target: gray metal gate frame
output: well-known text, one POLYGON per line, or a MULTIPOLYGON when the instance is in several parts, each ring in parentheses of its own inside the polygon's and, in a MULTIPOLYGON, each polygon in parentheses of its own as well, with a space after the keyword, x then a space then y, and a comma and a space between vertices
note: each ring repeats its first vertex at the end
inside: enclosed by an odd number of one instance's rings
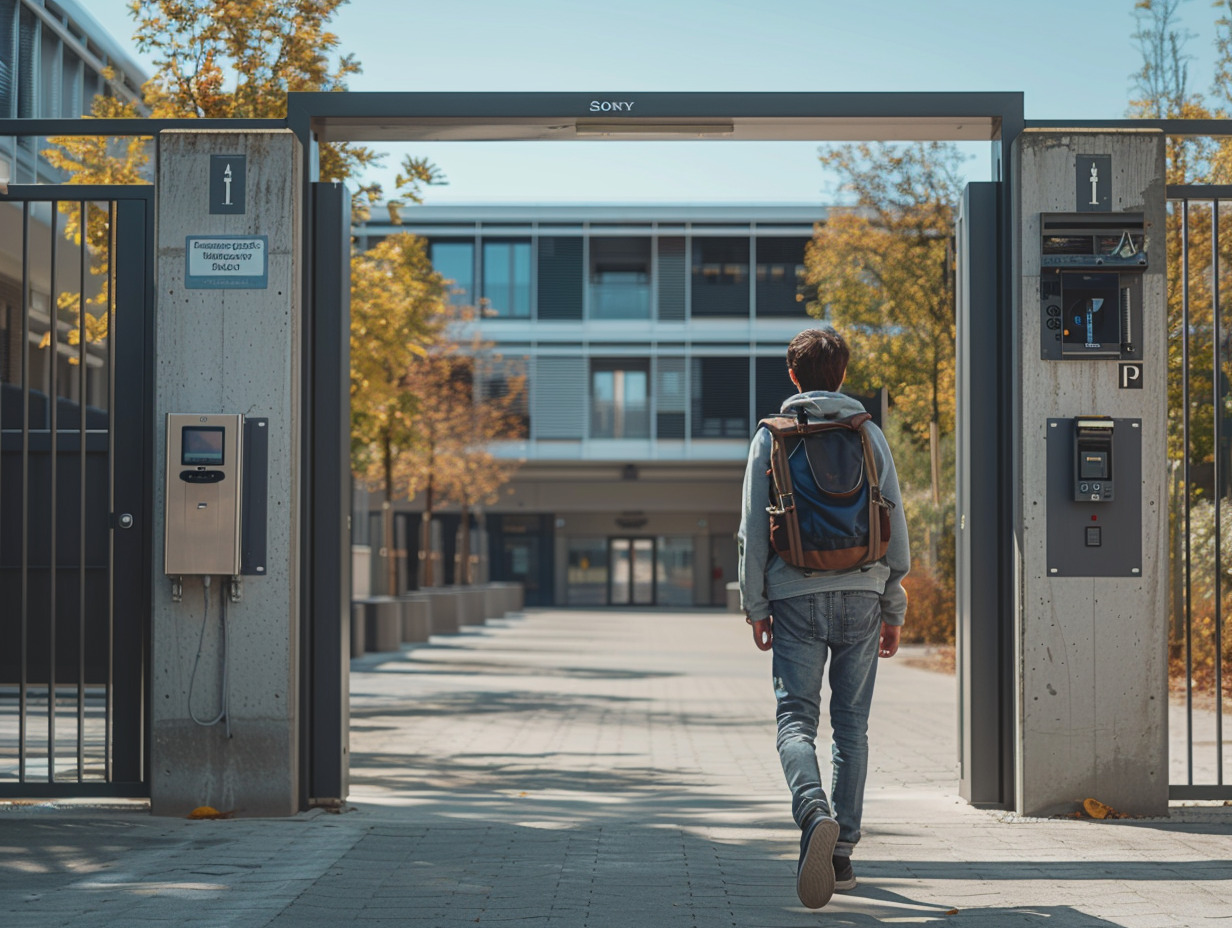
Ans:
MULTIPOLYGON (((19 697, 19 780, 0 783, 0 797, 148 796, 147 660, 150 605, 149 563, 152 557, 151 528, 153 470, 151 457, 144 450, 152 446, 154 190, 150 187, 71 185, 9 185, 0 202, 25 203, 23 225, 28 225, 29 203, 111 202, 115 211, 112 308, 125 306, 111 315, 115 328, 109 331, 113 378, 109 427, 110 621, 103 780, 84 780, 81 733, 86 671, 84 637, 78 642, 78 763, 76 780, 55 780, 55 707, 49 699, 48 777, 42 780, 26 776, 26 705, 27 671, 25 645, 30 616, 22 610, 19 697), (121 510, 129 517, 124 528, 116 519, 121 510)), ((57 682, 54 607, 49 638, 48 689, 53 693, 57 682)), ((8 436, 27 457, 31 444, 27 402, 25 398, 21 434, 8 436)), ((59 434, 52 411, 48 449, 55 463, 59 434)), ((86 417, 84 399, 79 416, 80 455, 86 453, 86 417)), ((48 567, 54 594, 57 571, 53 533, 53 557, 48 567)), ((23 533, 22 588, 29 582, 23 533)), ((28 277, 27 259, 23 254, 23 278, 28 277)), ((85 571, 84 552, 76 570, 85 571)), ((28 467, 23 467, 23 481, 28 480, 28 467)))
MULTIPOLYGON (((1010 372, 1013 353, 1009 149, 1024 128, 1107 130, 1154 128, 1172 137, 1232 136, 1232 120, 1025 120, 1022 93, 289 93, 286 120, 212 119, 27 120, 0 119, 0 137, 64 135, 155 138, 167 130, 291 129, 303 144, 305 178, 319 181, 319 144, 331 141, 572 138, 585 123, 588 130, 621 132, 615 118, 591 110, 591 101, 636 101, 637 117, 649 130, 682 131, 727 120, 769 137, 821 140, 987 138, 993 143, 996 278, 987 283, 998 295, 996 325, 982 334, 996 372, 1010 372)), ((314 234, 305 237, 304 288, 303 408, 301 553, 312 569, 301 571, 302 804, 345 794, 346 674, 338 665, 349 619, 345 585, 350 560, 347 504, 338 486, 347 473, 349 397, 344 387, 348 344, 336 261, 345 266, 336 228, 346 208, 341 186, 308 183, 304 195, 304 219, 314 234)), ((968 615, 970 635, 959 673, 971 674, 981 656, 996 655, 1000 672, 990 675, 981 667, 978 700, 999 709, 981 715, 966 736, 998 746, 987 754, 986 793, 976 804, 1008 807, 1013 801, 1012 657, 1014 528, 1010 502, 1011 384, 1006 373, 991 396, 973 410, 972 433, 980 437, 979 459, 985 466, 970 476, 973 495, 997 502, 980 544, 971 544, 969 575, 982 579, 979 614, 968 615)))

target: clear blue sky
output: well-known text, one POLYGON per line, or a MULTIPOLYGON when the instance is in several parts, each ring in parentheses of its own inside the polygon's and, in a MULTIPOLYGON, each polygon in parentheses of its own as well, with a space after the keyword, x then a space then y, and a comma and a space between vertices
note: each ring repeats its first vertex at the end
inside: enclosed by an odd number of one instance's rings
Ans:
MULTIPOLYGON (((334 30, 365 70, 349 84, 356 91, 1023 91, 1027 118, 1116 118, 1124 115, 1133 73, 1142 65, 1134 41, 1133 0, 644 0, 523 0, 439 0, 427 3, 351 0, 334 20, 334 30)), ((686 143, 434 143, 390 151, 389 169, 376 179, 388 183, 403 149, 429 156, 443 169, 451 184, 428 192, 428 202, 551 201, 705 202, 709 201, 832 202, 834 189, 817 163, 814 143, 690 142, 686 143)), ((1183 25, 1192 32, 1191 86, 1204 92, 1210 82, 1214 11, 1207 0, 1190 0, 1182 6, 1183 25)), ((116 38, 131 47, 127 0, 79 0, 116 38)), ((972 178, 987 177, 987 145, 972 145, 972 178)))

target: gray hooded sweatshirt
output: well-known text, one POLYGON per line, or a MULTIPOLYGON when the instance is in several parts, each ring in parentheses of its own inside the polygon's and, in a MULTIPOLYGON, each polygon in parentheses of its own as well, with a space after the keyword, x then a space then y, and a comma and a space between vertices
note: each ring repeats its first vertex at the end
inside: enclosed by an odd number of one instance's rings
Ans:
MULTIPOLYGON (((882 621, 889 625, 903 625, 908 600, 901 584, 911 565, 907 529, 897 475, 890 449, 881 430, 870 422, 864 427, 869 431, 883 496, 895 505, 890 514, 891 537, 886 556, 873 564, 841 571, 799 569, 780 559, 770 546, 768 506, 770 495, 770 462, 772 438, 768 430, 759 428, 751 444, 743 487, 742 519, 739 531, 739 573, 742 608, 754 622, 771 615, 771 601, 820 592, 856 590, 872 591, 881 595, 882 621)), ((783 403, 781 412, 795 416, 797 409, 804 406, 811 421, 844 418, 865 411, 859 401, 840 393, 816 391, 794 395, 783 403)))

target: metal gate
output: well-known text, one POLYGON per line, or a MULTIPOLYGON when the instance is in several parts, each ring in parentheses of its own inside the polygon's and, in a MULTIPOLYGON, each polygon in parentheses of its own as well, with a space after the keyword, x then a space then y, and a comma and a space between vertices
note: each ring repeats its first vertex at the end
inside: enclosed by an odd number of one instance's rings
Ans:
POLYGON ((1169 651, 1172 693, 1178 697, 1172 711, 1173 732, 1184 731, 1184 751, 1179 757, 1174 737, 1169 796, 1174 799, 1232 799, 1232 783, 1225 778, 1225 762, 1232 747, 1225 741, 1224 724, 1232 646, 1226 619, 1232 608, 1232 364, 1232 329, 1224 318, 1223 291, 1231 285, 1232 256, 1222 252, 1232 245, 1232 235, 1220 235, 1232 220, 1232 186, 1169 186, 1168 249, 1180 257, 1169 264, 1168 321, 1169 325, 1170 613, 1169 651))
POLYGON ((151 396, 153 191, 152 187, 12 186, 0 198, 0 797, 115 796, 146 795, 146 645, 149 610, 151 464, 149 457, 151 396))

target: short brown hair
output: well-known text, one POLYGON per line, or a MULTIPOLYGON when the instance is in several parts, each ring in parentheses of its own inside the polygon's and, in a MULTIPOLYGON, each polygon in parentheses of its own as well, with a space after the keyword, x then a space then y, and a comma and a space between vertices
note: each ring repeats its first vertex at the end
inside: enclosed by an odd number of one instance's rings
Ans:
POLYGON ((837 391, 844 378, 849 359, 849 349, 843 337, 832 328, 804 330, 793 338, 788 347, 786 356, 788 369, 794 373, 802 391, 807 392, 819 390, 837 391))

